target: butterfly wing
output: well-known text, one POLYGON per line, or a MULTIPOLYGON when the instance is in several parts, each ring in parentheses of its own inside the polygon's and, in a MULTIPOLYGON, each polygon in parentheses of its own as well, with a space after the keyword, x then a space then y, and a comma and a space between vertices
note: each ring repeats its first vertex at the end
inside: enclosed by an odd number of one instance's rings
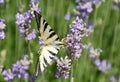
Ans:
POLYGON ((46 20, 42 18, 40 14, 35 11, 36 12, 34 12, 37 23, 38 30, 40 35, 45 43, 48 44, 53 43, 55 41, 59 41, 59 39, 55 32, 53 30, 50 26, 46 21, 46 20))
POLYGON ((38 58, 39 62, 38 60, 39 64, 38 62, 39 65, 37 65, 36 70, 37 71, 36 74, 37 72, 36 77, 38 75, 38 71, 41 72, 43 72, 47 66, 49 63, 50 65, 50 63, 55 55, 57 54, 59 49, 60 49, 60 45, 62 44, 59 40, 58 36, 57 35, 53 30, 48 24, 45 19, 43 19, 41 15, 35 11, 34 12, 37 24, 38 31, 40 36, 43 40, 45 44, 45 46, 43 46, 39 53, 39 60, 38 58))

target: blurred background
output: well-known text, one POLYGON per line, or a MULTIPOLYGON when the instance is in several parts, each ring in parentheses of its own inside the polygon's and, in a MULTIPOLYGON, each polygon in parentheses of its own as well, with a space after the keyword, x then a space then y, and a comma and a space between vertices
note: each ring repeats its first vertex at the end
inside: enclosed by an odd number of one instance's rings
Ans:
MULTIPOLYGON (((120 82, 120 13, 119 6, 120 2, 116 0, 107 0, 102 2, 102 0, 96 4, 92 4, 92 6, 93 10, 83 19, 87 25, 90 19, 92 22, 93 29, 94 31, 90 33, 88 37, 83 39, 82 43, 88 45, 94 46, 94 48, 98 48, 102 49, 102 54, 101 52, 100 58, 101 60, 105 59, 107 62, 111 64, 111 69, 106 73, 99 71, 97 67, 92 62, 89 56, 89 49, 84 49, 82 53, 82 55, 79 59, 74 61, 73 66, 70 73, 70 77, 67 79, 61 78, 57 78, 55 77, 56 67, 55 63, 47 68, 46 72, 40 76, 36 82, 110 82, 110 78, 112 75, 116 81, 111 81, 112 82, 120 82), (117 5, 116 7, 114 6, 117 5)), ((5 20, 6 28, 4 29, 5 35, 5 39, 0 39, 0 63, 2 70, 9 69, 11 68, 12 64, 16 63, 19 60, 23 58, 23 55, 28 54, 29 57, 31 57, 31 52, 33 57, 33 62, 30 64, 28 72, 31 76, 36 66, 37 54, 39 49, 39 45, 38 38, 36 38, 30 41, 25 40, 24 38, 20 38, 19 28, 17 24, 16 23, 16 17, 15 17, 18 12, 24 13, 30 9, 30 0, 4 0, 4 2, 0 4, 0 18, 4 19, 5 20)), ((39 7, 41 10, 40 12, 41 14, 58 35, 60 39, 65 38, 69 30, 69 26, 72 22, 74 19, 75 15, 75 11, 77 7, 80 3, 84 4, 85 2, 81 0, 82 1, 76 0, 37 0, 40 2, 39 7), (70 15, 70 19, 66 21, 65 17, 68 12, 70 15)), ((34 18, 31 23, 31 28, 36 30, 36 34, 38 35, 37 33, 36 22, 34 18)), ((25 78, 20 79, 16 78, 11 82, 26 82, 28 81, 23 79, 25 78)), ((0 82, 5 82, 4 77, 0 72, 0 82)), ((61 54, 65 55, 64 51, 60 50, 62 52, 57 55, 61 54)), ((87 2, 91 2, 89 1, 86 0, 87 2)))

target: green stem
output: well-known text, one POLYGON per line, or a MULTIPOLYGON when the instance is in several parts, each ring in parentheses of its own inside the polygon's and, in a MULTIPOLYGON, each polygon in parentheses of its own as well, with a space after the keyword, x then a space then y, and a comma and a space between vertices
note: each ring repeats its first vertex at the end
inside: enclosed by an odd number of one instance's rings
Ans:
POLYGON ((113 56, 112 58, 113 55, 115 42, 117 39, 116 35, 117 37, 117 32, 119 25, 119 9, 116 14, 117 18, 116 16, 116 25, 114 31, 113 41, 111 51, 110 56, 112 57, 110 57, 112 60, 113 56))
POLYGON ((72 62, 71 69, 70 81, 70 82, 74 82, 73 79, 74 77, 73 76, 74 70, 73 72, 74 68, 73 70, 74 66, 74 62, 76 61, 72 62))
POLYGON ((105 17, 104 15, 104 23, 103 23, 100 35, 100 44, 99 42, 100 47, 102 47, 103 41, 103 36, 105 27, 107 24, 107 22, 110 16, 110 14, 109 14, 111 9, 110 4, 111 6, 111 0, 107 2, 109 3, 105 5, 107 5, 105 17))

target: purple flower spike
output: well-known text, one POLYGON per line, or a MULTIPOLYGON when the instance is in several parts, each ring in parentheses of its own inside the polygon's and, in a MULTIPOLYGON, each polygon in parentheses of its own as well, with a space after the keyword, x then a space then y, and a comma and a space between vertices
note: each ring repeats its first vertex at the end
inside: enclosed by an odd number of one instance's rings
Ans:
POLYGON ((102 50, 98 48, 99 49, 95 49, 92 47, 91 46, 89 50, 90 56, 90 58, 93 60, 99 59, 100 54, 102 51, 102 50))
POLYGON ((30 28, 31 28, 30 24, 29 24, 34 16, 32 12, 30 11, 27 12, 23 13, 24 14, 18 13, 16 15, 16 23, 19 27, 20 36, 27 38, 27 40, 31 40, 35 38, 36 37, 35 32, 34 30, 32 33, 29 33, 30 28))
POLYGON ((64 60, 62 57, 60 60, 57 60, 57 71, 55 76, 58 78, 62 76, 65 78, 68 78, 69 76, 69 71, 71 67, 71 61, 72 60, 68 59, 67 55, 64 60))
POLYGON ((20 25, 25 22, 25 19, 23 15, 19 13, 17 13, 16 16, 16 24, 19 25, 20 25))
POLYGON ((32 12, 35 11, 37 11, 38 13, 42 10, 39 8, 38 9, 39 3, 37 0, 31 0, 31 4, 30 7, 32 12))
POLYGON ((76 0, 76 2, 78 5, 76 7, 75 14, 74 12, 75 17, 78 16, 82 18, 82 19, 86 19, 87 16, 91 13, 92 13, 93 9, 93 5, 97 6, 99 2, 105 2, 105 0, 85 0, 79 1, 81 0, 76 0))
POLYGON ((33 17, 33 16, 32 12, 28 11, 29 12, 24 13, 25 22, 28 23, 30 23, 33 17))
POLYGON ((80 58, 82 50, 83 49, 85 48, 85 45, 81 43, 81 39, 84 37, 86 37, 87 29, 86 30, 86 25, 83 20, 78 18, 77 16, 74 22, 73 20, 73 22, 70 26, 70 30, 68 34, 67 35, 67 44, 69 57, 72 59, 75 59, 80 58))
POLYGON ((33 61, 29 60, 28 61, 28 56, 26 55, 24 55, 23 59, 22 59, 18 61, 16 62, 18 63, 13 64, 11 69, 5 70, 2 72, 2 74, 5 78, 6 81, 10 81, 14 79, 16 77, 20 78, 19 79, 23 77, 25 78, 23 79, 28 79, 29 75, 27 71, 29 67, 29 64, 33 61))
POLYGON ((2 73, 3 77, 4 76, 6 77, 4 79, 9 82, 9 81, 13 80, 15 75, 12 73, 10 69, 6 70, 5 69, 2 73))

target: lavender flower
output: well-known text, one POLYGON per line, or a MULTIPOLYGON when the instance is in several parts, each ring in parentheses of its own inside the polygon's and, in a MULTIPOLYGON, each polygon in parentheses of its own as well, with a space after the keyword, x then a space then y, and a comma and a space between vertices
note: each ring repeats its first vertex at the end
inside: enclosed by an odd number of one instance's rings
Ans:
POLYGON ((102 51, 102 50, 98 48, 99 49, 95 49, 92 47, 90 47, 89 52, 90 53, 90 57, 92 60, 99 59, 100 54, 102 51))
POLYGON ((58 78, 62 76, 65 78, 68 78, 69 76, 69 71, 71 67, 71 61, 72 60, 68 59, 67 55, 64 60, 62 57, 60 60, 57 60, 57 68, 56 77, 58 78))
POLYGON ((29 30, 27 29, 30 29, 30 25, 27 23, 31 22, 32 16, 33 18, 32 14, 29 13, 31 12, 27 12, 23 14, 17 13, 16 16, 16 23, 19 27, 19 30, 21 34, 27 34, 25 33, 29 30))
POLYGON ((3 30, 4 30, 6 26, 4 22, 6 22, 2 19, 0 19, 0 39, 4 39, 5 38, 5 34, 3 30))
POLYGON ((84 20, 90 12, 91 13, 93 11, 92 4, 91 2, 82 2, 84 3, 79 3, 77 7, 77 10, 80 11, 81 15, 81 16, 84 20))
POLYGON ((19 29, 21 36, 25 36, 24 37, 28 39, 26 40, 31 40, 35 38, 36 38, 35 31, 34 29, 31 34, 30 32, 29 34, 29 31, 31 27, 29 23, 30 23, 33 17, 33 16, 32 12, 29 11, 23 14, 17 13, 16 16, 16 23, 19 27, 19 29))
POLYGON ((117 6, 119 5, 114 3, 113 8, 115 10, 116 10, 120 7, 117 6))
POLYGON ((0 39, 4 39, 5 38, 5 34, 4 31, 0 31, 0 39))
POLYGON ((16 16, 16 24, 19 25, 20 25, 25 22, 25 18, 24 18, 23 14, 17 13, 16 16))
POLYGON ((26 24, 27 23, 30 23, 33 17, 33 15, 31 11, 29 11, 23 14, 25 19, 26 24))
POLYGON ((36 38, 35 31, 32 31, 32 33, 29 32, 31 27, 32 26, 28 23, 31 23, 32 19, 34 16, 33 11, 37 11, 39 13, 40 12, 40 8, 38 8, 39 4, 40 3, 36 0, 31 0, 30 10, 27 11, 29 12, 22 13, 24 14, 18 13, 16 15, 16 24, 19 26, 20 36, 27 38, 27 40, 31 40, 35 38, 36 38))
POLYGON ((116 10, 119 8, 120 0, 113 0, 114 4, 113 3, 113 8, 116 10))
POLYGON ((2 19, 0 19, 0 30, 6 29, 5 28, 6 26, 4 22, 6 22, 2 19))
POLYGON ((9 68, 8 70, 4 70, 2 73, 3 77, 4 76, 6 77, 4 79, 9 82, 9 81, 13 80, 15 76, 13 72, 12 74, 12 72, 9 68))
POLYGON ((0 0, 0 3, 4 3, 4 0, 0 0))
POLYGON ((39 7, 38 9, 39 3, 37 0, 31 0, 31 4, 30 7, 32 12, 35 11, 37 11, 39 13, 41 11, 39 7))
POLYGON ((17 13, 16 16, 16 24, 22 26, 24 26, 24 24, 31 22, 32 16, 33 18, 33 14, 29 11, 23 14, 17 13))
POLYGON ((27 71, 29 68, 30 63, 32 63, 32 60, 28 60, 28 56, 26 55, 24 55, 23 59, 22 59, 16 62, 18 63, 14 64, 13 64, 11 69, 5 70, 2 72, 2 74, 5 78, 6 81, 10 81, 14 79, 16 77, 20 78, 23 77, 25 78, 23 79, 28 79, 29 75, 27 71))
POLYGON ((99 59, 95 61, 95 63, 98 67, 99 70, 103 72, 107 73, 107 71, 111 68, 111 64, 109 63, 107 64, 106 60, 104 60, 100 61, 99 59))
POLYGON ((105 0, 88 0, 90 1, 86 0, 82 0, 81 2, 78 0, 76 0, 76 4, 77 2, 78 4, 75 10, 76 10, 74 14, 76 18, 76 16, 78 16, 82 18, 83 19, 85 19, 93 10, 93 5, 96 5, 100 2, 105 2, 105 0))
POLYGON ((67 44, 69 57, 73 59, 74 57, 75 59, 80 57, 81 55, 82 49, 86 48, 84 47, 86 46, 81 43, 80 42, 83 37, 86 37, 86 25, 82 19, 80 19, 77 17, 70 26, 70 30, 68 34, 67 35, 67 44))
POLYGON ((65 16, 65 20, 68 20, 66 21, 70 20, 70 13, 68 12, 65 16))
POLYGON ((103 72, 107 72, 111 67, 111 64, 109 63, 107 64, 106 60, 103 60, 100 64, 98 68, 99 68, 99 70, 103 72))
POLYGON ((96 66, 99 66, 101 63, 100 59, 96 59, 94 63, 95 63, 96 66))
POLYGON ((27 35, 27 40, 30 40, 36 38, 35 28, 31 33, 27 35))
POLYGON ((99 58, 100 54, 102 51, 102 50, 98 48, 99 49, 95 49, 92 47, 91 46, 89 50, 90 56, 90 57, 92 61, 98 68, 98 70, 103 71, 101 72, 107 73, 110 68, 111 68, 111 64, 109 63, 107 64, 106 60, 102 60, 102 62, 99 58))
POLYGON ((114 75, 112 75, 109 80, 111 81, 109 82, 118 82, 118 78, 114 75))

